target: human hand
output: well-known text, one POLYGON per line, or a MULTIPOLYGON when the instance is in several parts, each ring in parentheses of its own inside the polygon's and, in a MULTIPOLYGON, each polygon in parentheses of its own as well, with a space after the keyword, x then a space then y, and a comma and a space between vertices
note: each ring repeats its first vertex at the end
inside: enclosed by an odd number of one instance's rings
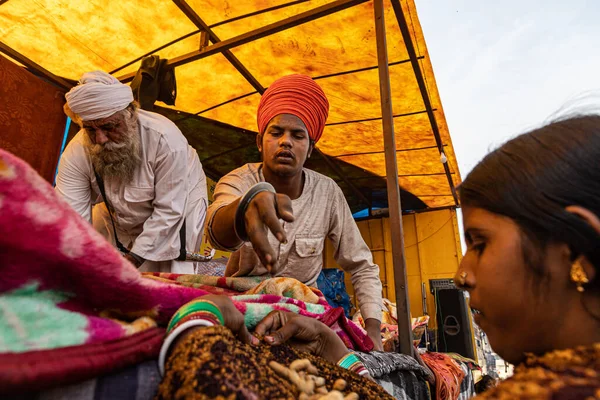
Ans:
POLYGON ((270 274, 274 270, 276 263, 276 258, 275 253, 268 241, 267 230, 270 230, 277 239, 282 243, 287 243, 286 233, 278 219, 282 219, 287 222, 293 222, 294 220, 292 205, 290 198, 284 194, 275 194, 266 190, 257 194, 248 205, 244 216, 247 235, 258 257, 270 274))
POLYGON ((271 345, 276 345, 287 343, 299 350, 304 351, 320 356, 333 363, 336 363, 349 352, 345 345, 335 332, 321 322, 315 319, 288 312, 278 310, 270 313, 258 324, 255 330, 255 335, 265 335, 264 341, 271 345))
POLYGON ((219 309, 223 317, 225 326, 231 330, 243 343, 257 345, 260 343, 257 338, 250 334, 244 323, 244 316, 235 306, 229 297, 222 295, 206 295, 199 298, 202 300, 208 300, 215 304, 219 309))
POLYGON ((369 318, 364 321, 366 330, 369 337, 373 342, 374 346, 373 350, 378 351, 383 351, 383 347, 381 333, 381 324, 379 320, 373 318, 369 318))

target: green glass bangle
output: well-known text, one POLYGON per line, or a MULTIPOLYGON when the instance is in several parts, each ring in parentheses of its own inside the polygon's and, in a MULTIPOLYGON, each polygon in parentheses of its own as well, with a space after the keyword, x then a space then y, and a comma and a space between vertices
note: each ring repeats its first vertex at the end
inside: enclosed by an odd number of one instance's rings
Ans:
POLYGON ((360 361, 357 356, 353 353, 349 353, 341 359, 338 363, 339 366, 343 368, 348 369, 354 364, 358 362, 359 363, 361 362, 360 361))
POLYGON ((215 315, 221 324, 221 325, 225 325, 223 316, 221 312, 217 306, 213 303, 209 301, 205 300, 198 300, 187 304, 180 308, 172 318, 168 326, 167 331, 170 331, 175 324, 176 324, 178 320, 192 313, 200 311, 209 312, 215 315))

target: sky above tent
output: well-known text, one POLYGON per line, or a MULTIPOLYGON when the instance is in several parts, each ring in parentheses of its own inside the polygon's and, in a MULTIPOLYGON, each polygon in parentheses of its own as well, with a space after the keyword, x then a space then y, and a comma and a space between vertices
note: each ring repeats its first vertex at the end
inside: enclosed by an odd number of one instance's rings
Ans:
POLYGON ((600 43, 600 25, 596 22, 600 12, 600 3, 596 0, 573 0, 568 2, 556 0, 532 0, 524 1, 510 0, 498 2, 474 0, 416 0, 416 6, 435 72, 438 87, 463 178, 487 152, 512 137, 544 122, 566 105, 579 105, 596 100, 596 111, 600 102, 600 54, 597 50, 600 43))
POLYGON ((471 169, 490 151, 514 136, 539 125, 568 108, 600 111, 600 52, 596 51, 600 42, 600 26, 596 21, 600 13, 600 2, 593 0, 574 0, 567 2, 556 0, 503 1, 455 0, 450 1, 418 0, 416 6, 435 73, 441 99, 443 103, 461 174, 465 178, 471 169))

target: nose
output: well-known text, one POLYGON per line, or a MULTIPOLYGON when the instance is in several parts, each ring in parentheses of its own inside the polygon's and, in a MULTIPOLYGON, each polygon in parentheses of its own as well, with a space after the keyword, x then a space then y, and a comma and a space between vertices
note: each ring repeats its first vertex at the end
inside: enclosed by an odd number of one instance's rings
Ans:
POLYGON ((98 144, 103 145, 109 141, 109 139, 105 133, 101 130, 96 128, 94 137, 95 139, 95 143, 98 144))
POLYGON ((475 277, 471 269, 469 268, 468 261, 466 263, 466 255, 462 260, 458 269, 454 277, 454 282, 458 289, 467 290, 467 291, 471 289, 475 286, 475 277))
POLYGON ((281 136, 279 140, 279 144, 280 146, 291 147, 292 142, 291 137, 292 139, 292 133, 286 130, 281 136))

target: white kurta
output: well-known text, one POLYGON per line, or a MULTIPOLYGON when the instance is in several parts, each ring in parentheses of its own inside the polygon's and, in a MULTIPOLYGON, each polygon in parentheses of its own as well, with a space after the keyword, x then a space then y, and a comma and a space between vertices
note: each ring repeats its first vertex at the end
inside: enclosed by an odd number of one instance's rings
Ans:
MULTIPOLYGON (((195 263, 172 261, 179 256, 180 246, 179 232, 185 216, 186 224, 186 251, 198 251, 201 243, 207 206, 207 183, 198 155, 174 123, 159 114, 139 110, 139 130, 141 138, 142 163, 135 171, 133 180, 125 185, 108 179, 104 181, 106 197, 116 211, 113 215, 119 241, 133 252, 147 260, 139 270, 146 271, 182 273, 194 273, 195 263)), ((93 223, 97 230, 115 244, 112 226, 95 178, 90 158, 85 149, 83 140, 86 133, 82 130, 71 141, 61 157, 56 184, 56 191, 84 218, 93 223)))

